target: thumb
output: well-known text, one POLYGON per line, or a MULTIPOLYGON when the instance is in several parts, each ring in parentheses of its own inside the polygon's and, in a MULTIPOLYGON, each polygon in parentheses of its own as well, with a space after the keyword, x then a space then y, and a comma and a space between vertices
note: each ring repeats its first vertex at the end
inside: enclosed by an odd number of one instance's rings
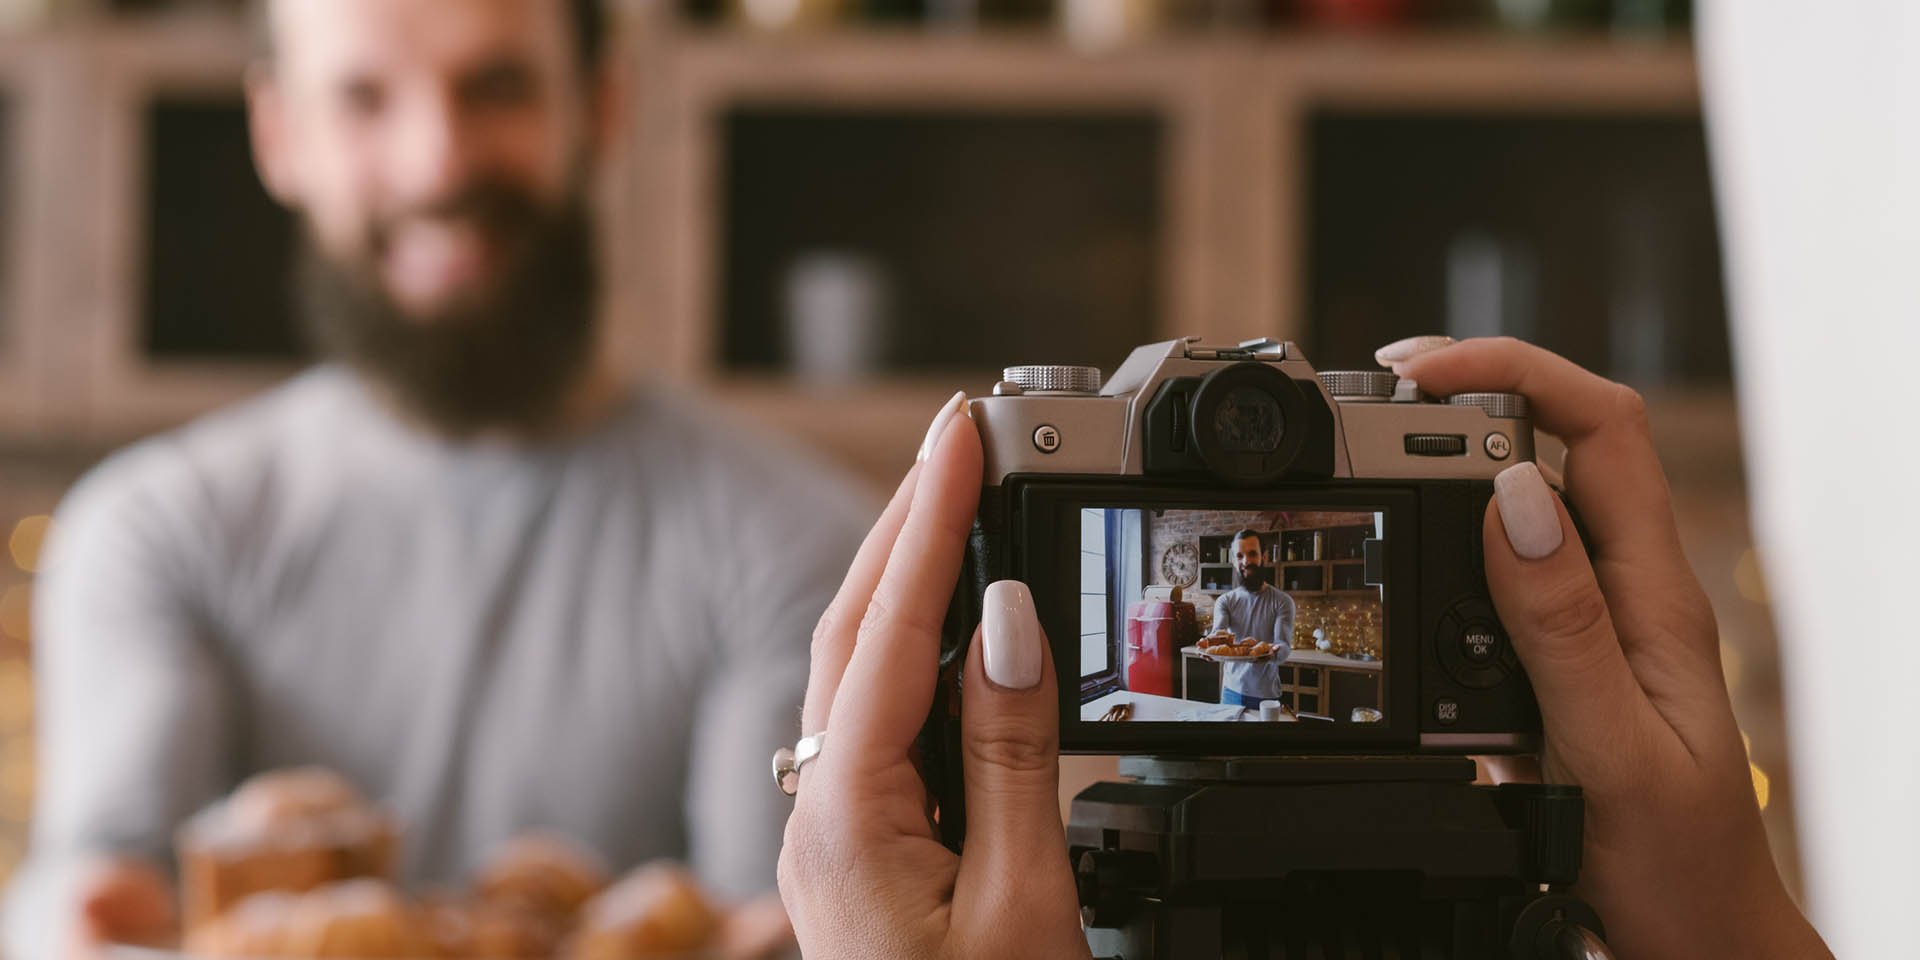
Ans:
POLYGON ((1028 587, 1018 581, 1004 580, 989 585, 983 597, 981 627, 969 657, 964 682, 961 739, 967 810, 966 855, 984 854, 989 860, 1041 857, 1064 865, 1064 836, 1058 806, 1058 732, 1057 693, 1050 655, 1028 587))
POLYGON ((1575 773, 1594 770, 1583 761, 1600 761, 1617 751, 1622 738, 1638 728, 1649 706, 1624 657, 1608 606, 1568 512, 1532 462, 1523 462, 1500 473, 1495 480, 1495 497, 1486 514, 1483 533, 1487 576, 1492 598, 1539 700, 1547 739, 1558 762, 1569 765, 1575 773))

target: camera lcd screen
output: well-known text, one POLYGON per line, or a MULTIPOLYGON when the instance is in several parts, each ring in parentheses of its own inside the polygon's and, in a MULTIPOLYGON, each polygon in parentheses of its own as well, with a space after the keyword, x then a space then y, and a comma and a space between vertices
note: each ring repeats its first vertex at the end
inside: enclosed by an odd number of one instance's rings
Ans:
POLYGON ((1369 505, 1260 511, 1082 506, 1080 519, 1079 612, 1080 721, 1086 722, 1177 722, 1379 726, 1386 718, 1387 510, 1369 505))

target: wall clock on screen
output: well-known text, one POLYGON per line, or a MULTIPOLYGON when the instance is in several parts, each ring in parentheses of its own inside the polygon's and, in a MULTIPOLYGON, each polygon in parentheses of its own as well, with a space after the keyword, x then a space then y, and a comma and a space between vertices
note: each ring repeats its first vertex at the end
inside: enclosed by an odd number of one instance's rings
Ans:
POLYGON ((1191 587, 1198 579, 1199 553, 1197 545, 1191 542, 1180 542, 1171 546, 1164 552, 1161 563, 1161 572, 1166 582, 1184 588, 1191 587))

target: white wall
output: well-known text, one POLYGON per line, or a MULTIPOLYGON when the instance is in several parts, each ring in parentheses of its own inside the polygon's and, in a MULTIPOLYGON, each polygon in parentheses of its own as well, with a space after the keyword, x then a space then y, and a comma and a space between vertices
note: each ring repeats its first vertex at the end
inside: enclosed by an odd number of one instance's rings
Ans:
POLYGON ((1842 958, 1911 957, 1912 935, 1901 933, 1920 897, 1920 593, 1920 379, 1912 369, 1920 353, 1920 4, 1909 0, 1701 0, 1699 18, 1710 144, 1726 249, 1737 374, 1756 528, 1780 633, 1791 758, 1808 905, 1816 924, 1842 958))

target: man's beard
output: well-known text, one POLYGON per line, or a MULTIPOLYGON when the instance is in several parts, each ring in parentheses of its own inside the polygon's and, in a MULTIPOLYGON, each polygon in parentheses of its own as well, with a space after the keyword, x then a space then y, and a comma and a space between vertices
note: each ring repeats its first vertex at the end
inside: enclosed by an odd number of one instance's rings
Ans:
MULTIPOLYGON (((597 331, 596 313, 597 273, 592 254, 592 229, 580 190, 559 207, 545 209, 516 189, 483 185, 430 212, 435 217, 473 217, 512 247, 492 296, 459 304, 422 323, 408 316, 384 290, 373 262, 339 262, 318 251, 308 232, 300 252, 299 282, 306 332, 319 353, 344 362, 391 392, 408 411, 451 436, 465 436, 490 428, 538 428, 551 423, 586 368, 597 331)), ((380 250, 390 225, 372 230, 363 250, 380 250)))
POLYGON ((1248 566, 1241 574, 1241 586, 1250 591, 1256 592, 1266 585, 1271 582, 1271 569, 1264 566, 1248 566))

